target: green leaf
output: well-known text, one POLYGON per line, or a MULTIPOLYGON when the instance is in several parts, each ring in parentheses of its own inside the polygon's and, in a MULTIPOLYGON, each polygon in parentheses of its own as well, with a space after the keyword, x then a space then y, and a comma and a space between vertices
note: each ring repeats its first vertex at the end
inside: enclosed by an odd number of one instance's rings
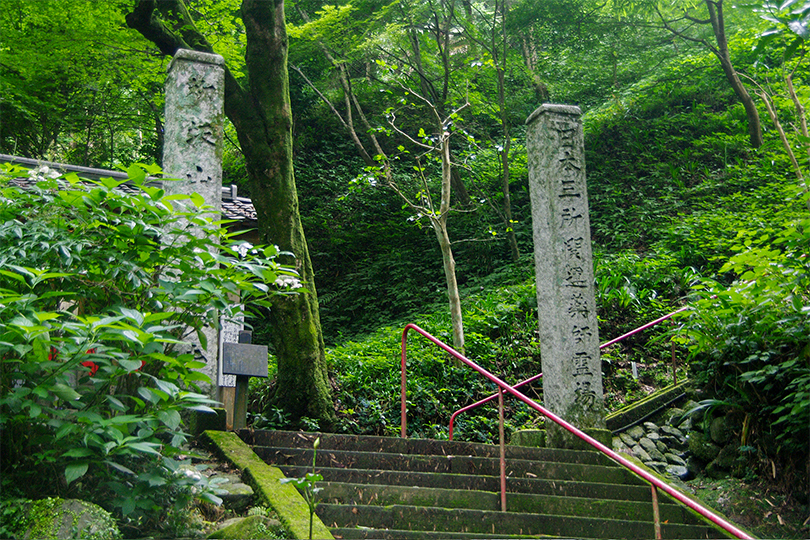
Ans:
POLYGON ((81 395, 72 388, 66 385, 62 384, 56 384, 51 387, 51 391, 62 399, 66 401, 75 401, 80 399, 81 395))
POLYGON ((94 452, 87 448, 73 448, 62 454, 62 457, 88 457, 94 455, 94 452))
POLYGON ((89 464, 85 461, 81 461, 68 464, 65 469, 65 476, 67 484, 70 485, 72 482, 81 477, 87 472, 89 464))

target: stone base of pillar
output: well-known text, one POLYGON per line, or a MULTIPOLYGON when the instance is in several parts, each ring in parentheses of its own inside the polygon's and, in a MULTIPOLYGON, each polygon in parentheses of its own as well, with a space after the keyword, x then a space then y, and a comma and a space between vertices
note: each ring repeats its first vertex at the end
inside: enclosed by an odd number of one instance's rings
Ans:
MULTIPOLYGON (((592 446, 557 425, 548 426, 546 437, 546 447, 577 450, 593 450, 592 446)), ((601 428, 580 428, 583 432, 609 448, 612 448, 612 434, 609 430, 601 428)))

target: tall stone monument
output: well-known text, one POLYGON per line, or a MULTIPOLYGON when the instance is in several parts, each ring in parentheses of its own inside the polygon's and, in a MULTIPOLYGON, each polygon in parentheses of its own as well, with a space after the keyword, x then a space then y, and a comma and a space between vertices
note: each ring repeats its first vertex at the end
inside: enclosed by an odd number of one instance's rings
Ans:
MULTIPOLYGON (((527 121, 527 144, 532 215, 543 379, 543 402, 547 409, 597 439, 604 440, 605 418, 595 297, 584 156, 584 142, 579 108, 574 106, 544 104, 531 114, 527 121)), ((578 445, 570 433, 547 420, 546 444, 555 447, 569 447, 578 445)))
MULTIPOLYGON (((164 189, 169 194, 188 194, 197 193, 219 213, 221 209, 224 103, 224 60, 221 56, 188 50, 179 50, 169 65, 166 83, 165 126, 163 169, 165 176, 179 180, 165 182, 164 189)), ((219 358, 219 334, 216 328, 208 327, 204 329, 208 346, 204 351, 198 342, 194 344, 195 354, 207 363, 203 371, 215 383, 208 391, 213 398, 220 399, 218 388, 222 383, 222 374, 219 358)))

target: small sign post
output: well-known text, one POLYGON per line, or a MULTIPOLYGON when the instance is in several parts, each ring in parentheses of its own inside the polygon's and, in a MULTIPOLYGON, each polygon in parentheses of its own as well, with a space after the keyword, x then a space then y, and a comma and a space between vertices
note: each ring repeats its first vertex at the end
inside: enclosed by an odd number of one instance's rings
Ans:
POLYGON ((250 377, 268 378, 268 350, 266 345, 251 345, 251 332, 244 331, 239 333, 239 343, 223 343, 223 374, 236 375, 236 381, 233 426, 234 431, 245 428, 246 424, 248 387, 250 377))

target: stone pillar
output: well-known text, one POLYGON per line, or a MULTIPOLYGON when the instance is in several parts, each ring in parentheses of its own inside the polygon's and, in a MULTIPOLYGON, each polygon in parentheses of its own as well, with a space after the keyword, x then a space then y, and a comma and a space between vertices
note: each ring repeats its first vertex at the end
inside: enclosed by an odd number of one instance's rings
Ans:
MULTIPOLYGON (((167 194, 198 194, 219 213, 221 207, 224 100, 224 61, 221 56, 182 49, 177 52, 169 67, 165 88, 165 137, 163 159, 163 170, 166 177, 179 179, 163 183, 167 194)), ((196 355, 207 364, 203 370, 215 385, 208 390, 212 397, 219 399, 217 388, 221 371, 219 367, 219 336, 216 328, 205 328, 208 347, 203 351, 199 343, 193 344, 196 355)))
MULTIPOLYGON (((604 441, 605 418, 597 321, 584 156, 584 142, 579 108, 574 106, 544 104, 528 117, 527 143, 541 349, 543 378, 543 401, 546 408, 578 428, 604 441)), ((547 420, 547 445, 555 447, 579 447, 572 435, 547 420)))

